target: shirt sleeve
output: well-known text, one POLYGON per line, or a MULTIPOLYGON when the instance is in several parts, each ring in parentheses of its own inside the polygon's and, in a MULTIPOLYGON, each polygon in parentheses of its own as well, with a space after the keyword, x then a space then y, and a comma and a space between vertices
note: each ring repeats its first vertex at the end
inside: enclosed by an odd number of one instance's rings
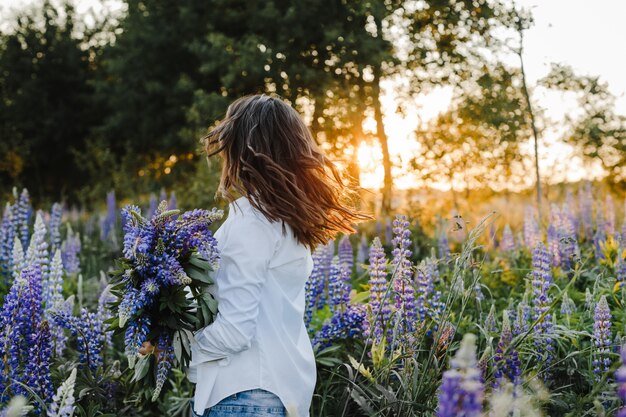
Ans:
POLYGON ((268 267, 278 243, 278 238, 270 226, 257 219, 253 221, 239 218, 231 226, 225 235, 220 254, 220 265, 216 275, 218 291, 218 313, 214 322, 194 334, 197 347, 194 351, 193 362, 198 363, 227 358, 236 353, 250 348, 252 339, 255 333, 263 285, 267 279, 268 267))

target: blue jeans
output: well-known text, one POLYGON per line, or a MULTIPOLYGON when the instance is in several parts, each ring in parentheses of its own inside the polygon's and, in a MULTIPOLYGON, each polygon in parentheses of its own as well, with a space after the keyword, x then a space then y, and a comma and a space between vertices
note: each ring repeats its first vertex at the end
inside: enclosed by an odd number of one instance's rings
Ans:
POLYGON ((223 399, 212 407, 206 409, 203 415, 193 413, 193 417, 286 417, 286 411, 280 399, 274 394, 268 391, 260 389, 253 389, 234 394, 223 399))

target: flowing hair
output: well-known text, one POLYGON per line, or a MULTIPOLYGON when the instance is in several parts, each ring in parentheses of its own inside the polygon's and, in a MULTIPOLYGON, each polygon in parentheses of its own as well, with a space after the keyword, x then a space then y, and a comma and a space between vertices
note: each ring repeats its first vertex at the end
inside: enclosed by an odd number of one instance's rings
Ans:
POLYGON ((255 95, 239 98, 229 106, 225 118, 202 139, 204 143, 208 157, 218 154, 224 159, 218 192, 229 202, 236 200, 233 190, 249 199, 251 205, 271 221, 281 220, 290 225, 298 242, 313 248, 319 244, 326 244, 336 232, 354 233, 354 224, 372 217, 352 208, 344 202, 352 193, 343 181, 336 166, 320 151, 309 130, 296 110, 281 100, 267 95, 255 95))

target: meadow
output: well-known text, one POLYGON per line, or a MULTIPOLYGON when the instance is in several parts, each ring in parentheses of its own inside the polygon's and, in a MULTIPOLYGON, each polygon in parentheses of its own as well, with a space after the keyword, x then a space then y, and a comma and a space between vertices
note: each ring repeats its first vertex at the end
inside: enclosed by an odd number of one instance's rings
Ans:
MULTIPOLYGON (((550 201, 540 215, 529 201, 521 218, 513 219, 488 212, 480 221, 468 223, 458 215, 428 226, 405 214, 360 225, 358 233, 337 238, 313 251, 314 269, 306 285, 306 309, 304 318, 316 356, 318 375, 311 416, 591 416, 625 415, 626 369, 622 361, 626 319, 624 310, 626 267, 622 242, 626 241, 626 225, 616 197, 596 185, 579 183, 567 191, 562 201, 550 201), (511 227, 502 220, 517 222, 511 227)), ((183 371, 174 366, 157 401, 151 401, 137 386, 124 351, 124 335, 111 333, 106 322, 112 316, 108 304, 114 299, 107 287, 122 245, 121 205, 112 192, 106 198, 106 211, 90 213, 64 209, 60 203, 44 209, 32 206, 27 190, 14 191, 14 198, 6 203, 0 230, 2 281, 0 353, 0 415, 99 416, 190 415, 189 400, 194 392, 183 371)), ((160 195, 145 202, 144 213, 154 213, 158 201, 167 200, 170 208, 177 207, 176 196, 160 195)))

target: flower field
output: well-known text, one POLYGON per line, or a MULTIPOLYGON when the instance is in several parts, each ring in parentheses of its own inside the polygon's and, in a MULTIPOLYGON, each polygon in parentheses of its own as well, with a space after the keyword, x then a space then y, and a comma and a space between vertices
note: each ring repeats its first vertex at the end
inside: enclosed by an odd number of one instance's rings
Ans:
MULTIPOLYGON (((361 225, 357 234, 341 237, 313 250, 314 268, 305 288, 305 322, 316 355, 318 375, 310 416, 625 416, 626 384, 626 310, 625 212, 614 195, 589 183, 574 186, 562 201, 550 201, 540 213, 529 203, 522 218, 504 220, 495 212, 470 226, 457 216, 433 231, 405 214, 361 225)), ((120 214, 122 206, 110 192, 103 213, 80 212, 55 204, 51 207, 33 207, 27 190, 14 191, 14 198, 6 203, 0 227, 0 416, 147 416, 156 415, 189 416, 193 386, 177 365, 164 372, 161 366, 146 367, 150 384, 163 388, 159 396, 143 389, 134 364, 142 339, 129 343, 124 332, 110 325, 129 309, 118 304, 110 286, 123 251, 129 216, 120 214)), ((142 210, 147 219, 159 209, 157 202, 166 201, 169 209, 177 207, 176 197, 164 195, 151 197, 142 210)))

